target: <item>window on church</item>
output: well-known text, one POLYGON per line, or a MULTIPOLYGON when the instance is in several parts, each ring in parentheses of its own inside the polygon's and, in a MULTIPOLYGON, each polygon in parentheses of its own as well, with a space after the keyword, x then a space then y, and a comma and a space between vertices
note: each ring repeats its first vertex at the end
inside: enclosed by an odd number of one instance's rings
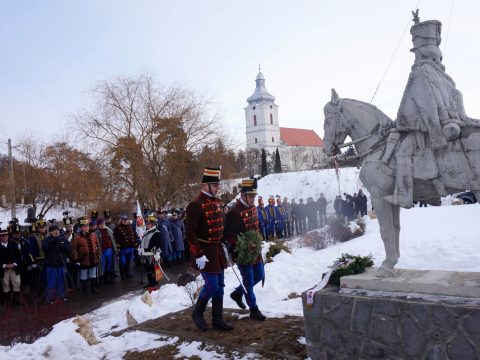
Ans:
POLYGON ((255 143, 258 143, 257 138, 255 138, 255 143))
POLYGON ((254 126, 257 126, 257 121, 256 116, 255 114, 253 118, 254 122, 254 126))
POLYGON ((270 124, 273 124, 273 116, 274 115, 270 114, 270 124))
POLYGON ((274 142, 274 137, 272 137, 272 142, 274 142))
POLYGON ((257 109, 255 108, 257 107, 253 106, 253 110, 257 109))
POLYGON ((272 105, 270 105, 270 109, 272 109, 272 105))

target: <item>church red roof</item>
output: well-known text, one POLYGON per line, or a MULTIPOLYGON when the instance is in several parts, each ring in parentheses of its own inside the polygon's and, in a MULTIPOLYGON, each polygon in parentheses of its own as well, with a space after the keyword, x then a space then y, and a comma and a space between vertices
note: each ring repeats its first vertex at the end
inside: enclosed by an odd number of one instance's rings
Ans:
POLYGON ((280 127, 280 137, 283 142, 288 146, 316 147, 323 147, 323 140, 316 134, 314 130, 291 128, 280 127))

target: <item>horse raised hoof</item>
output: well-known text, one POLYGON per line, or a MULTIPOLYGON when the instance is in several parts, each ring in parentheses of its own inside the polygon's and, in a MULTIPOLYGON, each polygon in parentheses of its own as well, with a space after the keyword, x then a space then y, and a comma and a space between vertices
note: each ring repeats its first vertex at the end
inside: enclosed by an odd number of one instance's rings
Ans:
POLYGON ((389 278, 394 277, 394 267, 387 262, 385 260, 377 271, 377 277, 384 278, 389 278))

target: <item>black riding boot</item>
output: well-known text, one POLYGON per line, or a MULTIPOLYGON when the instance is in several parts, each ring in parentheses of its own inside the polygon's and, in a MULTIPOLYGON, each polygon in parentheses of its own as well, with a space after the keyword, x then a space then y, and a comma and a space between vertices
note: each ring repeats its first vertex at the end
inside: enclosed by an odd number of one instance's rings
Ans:
POLYGON ((125 265, 119 265, 121 279, 124 280, 126 279, 125 269, 125 265))
POLYGON ((244 302, 243 301, 243 291, 236 289, 230 295, 231 299, 235 301, 238 306, 242 309, 246 309, 246 306, 244 302))
POLYGON ((81 284, 82 290, 83 295, 87 295, 87 292, 88 280, 81 280, 81 284))
POLYGON ((2 307, 6 305, 8 296, 8 293, 1 292, 0 295, 0 306, 2 306, 2 307))
POLYGON ((20 292, 18 291, 14 291, 12 294, 12 305, 15 306, 19 306, 21 305, 20 298, 20 292))
POLYGON ((97 279, 90 279, 91 293, 97 293, 96 287, 96 283, 97 279))
POLYGON ((222 318, 223 314, 223 297, 219 298, 212 298, 212 327, 221 331, 229 331, 233 330, 233 327, 225 322, 224 322, 222 318))
POLYGON ((262 314, 258 308, 258 306, 255 307, 250 309, 250 318, 251 318, 255 320, 261 321, 265 321, 266 320, 266 316, 262 314))
POLYGON ((130 274, 131 268, 131 262, 129 261, 127 261, 125 266, 125 270, 126 278, 133 278, 134 276, 130 274))
POLYGON ((194 310, 192 314, 192 318, 195 324, 200 330, 205 331, 208 329, 207 323, 206 323, 203 315, 204 315, 205 310, 208 303, 208 299, 203 299, 199 297, 197 300, 194 310))
POLYGON ((105 284, 112 284, 113 282, 113 280, 112 271, 106 271, 104 276, 104 280, 105 284))

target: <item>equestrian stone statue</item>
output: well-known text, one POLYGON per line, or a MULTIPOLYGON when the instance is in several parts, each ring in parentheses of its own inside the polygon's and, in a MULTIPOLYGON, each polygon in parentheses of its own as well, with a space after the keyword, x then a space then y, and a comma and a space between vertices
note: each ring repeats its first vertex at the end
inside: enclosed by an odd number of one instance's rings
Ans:
POLYGON ((439 196, 446 196, 447 192, 439 177, 439 173, 435 153, 439 150, 448 147, 450 142, 458 138, 463 128, 467 126, 480 127, 480 120, 469 118, 465 113, 461 91, 457 89, 454 81, 445 71, 439 46, 441 42, 441 23, 436 20, 420 22, 418 10, 412 14, 414 23, 410 30, 414 47, 410 50, 415 54, 415 60, 411 70, 395 122, 397 131, 390 132, 389 139, 390 148, 386 153, 383 160, 387 163, 395 147, 398 146, 395 152, 397 167, 396 186, 394 194, 384 197, 387 201, 405 208, 413 207, 413 186, 412 171, 414 167, 420 179, 432 181, 439 196), (400 134, 404 134, 403 139, 397 144, 400 134), (414 153, 416 162, 411 166, 414 153))
POLYGON ((439 47, 440 41, 441 24, 437 21, 419 22, 418 11, 414 13, 414 24, 411 29, 415 59, 395 122, 373 105, 357 100, 342 98, 333 90, 331 100, 325 105, 324 138, 324 151, 327 156, 338 154, 340 148, 350 145, 343 142, 350 137, 362 161, 359 177, 368 190, 379 221, 380 234, 385 246, 386 257, 379 269, 379 275, 385 277, 394 276, 394 268, 400 256, 399 236, 400 232, 400 208, 411 208, 414 200, 427 201, 468 189, 474 192, 475 196, 480 200, 480 121, 468 117, 465 113, 461 92, 457 90, 454 82, 445 72, 439 47))

